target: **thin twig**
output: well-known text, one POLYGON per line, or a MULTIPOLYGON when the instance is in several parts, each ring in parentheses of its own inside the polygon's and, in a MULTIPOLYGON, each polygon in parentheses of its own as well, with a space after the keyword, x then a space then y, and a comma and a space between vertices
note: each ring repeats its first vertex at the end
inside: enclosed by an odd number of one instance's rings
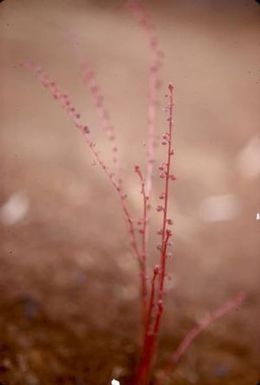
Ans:
POLYGON ((109 114, 104 104, 104 95, 102 91, 101 87, 97 80, 96 75, 94 71, 87 62, 86 60, 81 60, 81 67, 83 74, 83 78, 84 82, 88 87, 95 107, 98 115, 100 119, 101 125, 111 145, 112 155, 112 160, 116 170, 117 174, 119 174, 118 145, 116 141, 116 136, 115 132, 114 127, 111 122, 109 114))
POLYGON ((191 329, 186 335, 173 354, 168 361, 159 379, 156 383, 156 385, 163 385, 165 380, 169 377, 182 357, 190 347, 194 340, 206 329, 212 324, 216 321, 221 318, 226 314, 239 307, 246 298, 245 292, 241 292, 226 302, 218 308, 212 312, 208 314, 191 329))
POLYGON ((90 138, 90 131, 87 125, 84 125, 81 121, 81 114, 76 109, 72 103, 69 94, 62 92, 56 81, 50 80, 50 77, 45 73, 41 67, 35 65, 30 62, 26 62, 20 65, 28 70, 34 73, 40 82, 51 94, 55 100, 59 102, 66 113, 72 121, 76 128, 78 128, 83 135, 84 139, 97 163, 105 173, 114 188, 118 194, 120 199, 121 205, 127 225, 129 236, 130 234, 131 246, 135 255, 139 262, 141 261, 141 255, 138 246, 134 222, 126 203, 126 195, 123 190, 121 185, 115 177, 115 175, 104 162, 96 149, 96 145, 90 138))
MULTIPOLYGON (((158 100, 158 95, 161 83, 159 73, 164 55, 159 45, 159 41, 150 15, 144 7, 137 0, 129 0, 127 4, 137 21, 141 26, 147 38, 150 51, 150 60, 148 76, 148 100, 147 115, 148 131, 147 138, 148 136, 147 145, 147 166, 145 182, 146 190, 146 194, 150 202, 151 198, 153 176, 155 161, 155 152, 156 140, 155 136, 156 126, 156 112, 158 100)), ((149 231, 149 209, 147 215, 146 235, 146 239, 148 239, 149 231)))

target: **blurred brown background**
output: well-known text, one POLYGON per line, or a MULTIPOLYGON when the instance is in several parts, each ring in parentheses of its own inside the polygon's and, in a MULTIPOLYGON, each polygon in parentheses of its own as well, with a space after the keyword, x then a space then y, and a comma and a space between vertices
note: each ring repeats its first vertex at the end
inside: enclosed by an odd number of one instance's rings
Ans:
MULTIPOLYGON (((77 35, 81 54, 92 65, 103 88, 107 106, 118 135, 121 163, 125 171, 125 182, 132 211, 138 216, 141 202, 137 180, 132 170, 136 163, 143 165, 145 151, 148 62, 149 52, 144 34, 122 1, 79 1, 75 0, 33 1, 7 0, 0 4, 1 66, 1 154, 0 226, 1 230, 0 309, 0 380, 5 384, 110 384, 112 378, 120 378, 123 385, 131 375, 136 357, 139 319, 137 266, 129 251, 127 236, 116 195, 100 170, 92 164, 92 158, 81 137, 65 114, 33 76, 18 65, 25 60, 30 60, 42 66, 69 93, 88 124, 104 158, 109 162, 109 150, 89 94, 82 83, 78 60, 70 36, 77 35)), ((159 357, 158 372, 162 360, 171 352, 191 325, 209 309, 213 309, 241 289, 248 293, 247 300, 239 310, 221 320, 198 340, 183 361, 169 384, 256 384, 259 379, 260 333, 259 327, 260 225, 257 214, 260 210, 259 64, 260 60, 260 6, 254 1, 161 0, 144 2, 153 19, 166 57, 161 77, 163 81, 158 112, 158 135, 163 132, 165 121, 163 109, 165 88, 170 80, 176 87, 175 135, 175 172, 178 178, 171 191, 171 209, 175 232, 175 257, 169 264, 170 279, 167 283, 167 301, 159 357)), ((156 259, 154 234, 160 223, 159 216, 154 214, 150 263, 156 259)), ((159 181, 155 180, 156 195, 160 190, 159 181)), ((159 148, 158 160, 164 155, 159 148)))

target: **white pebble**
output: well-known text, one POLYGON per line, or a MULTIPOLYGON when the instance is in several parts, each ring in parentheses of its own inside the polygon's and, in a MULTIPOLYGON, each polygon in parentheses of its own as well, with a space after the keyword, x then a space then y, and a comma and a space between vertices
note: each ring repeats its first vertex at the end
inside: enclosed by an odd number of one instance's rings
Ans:
POLYGON ((120 382, 118 380, 114 379, 111 381, 111 385, 120 385, 120 382))

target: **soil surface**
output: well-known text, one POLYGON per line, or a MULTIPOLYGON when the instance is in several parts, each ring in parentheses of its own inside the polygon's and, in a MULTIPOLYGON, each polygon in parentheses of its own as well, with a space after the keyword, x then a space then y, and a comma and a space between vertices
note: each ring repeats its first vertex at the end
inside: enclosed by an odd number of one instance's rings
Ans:
MULTIPOLYGON (((121 385, 130 385, 138 357, 140 324, 138 267, 130 252, 128 238, 117 197, 102 171, 95 164, 81 137, 62 110, 31 74, 19 67, 19 63, 29 59, 42 65, 51 76, 69 92, 87 123, 105 161, 110 165, 110 151, 90 97, 82 82, 78 62, 81 54, 96 70, 118 137, 121 164, 131 210, 137 218, 141 215, 140 187, 133 171, 135 163, 143 166, 145 157, 148 52, 145 36, 121 1, 30 1, 6 0, 0 4, 1 55, 0 62, 1 71, 0 236, 0 384, 8 385, 110 385, 113 378, 119 380, 121 385)), ((175 130, 175 171, 177 179, 170 192, 171 217, 174 221, 174 257, 169 261, 164 316, 154 377, 159 376, 164 363, 191 327, 209 311, 213 310, 242 289, 248 295, 242 306, 213 325, 196 340, 165 385, 258 385, 260 380, 260 300, 259 296, 260 246, 260 205, 259 68, 260 8, 256 1, 163 1, 148 3, 166 57, 161 77, 163 82, 158 110, 158 134, 162 133, 165 122, 163 93, 169 80, 176 85, 175 130)), ((153 213, 151 224, 151 242, 149 267, 156 262, 156 232, 160 226, 160 215, 153 213)), ((160 179, 155 176, 154 197, 160 193, 160 179)), ((164 157, 164 148, 158 148, 158 162, 164 157)))

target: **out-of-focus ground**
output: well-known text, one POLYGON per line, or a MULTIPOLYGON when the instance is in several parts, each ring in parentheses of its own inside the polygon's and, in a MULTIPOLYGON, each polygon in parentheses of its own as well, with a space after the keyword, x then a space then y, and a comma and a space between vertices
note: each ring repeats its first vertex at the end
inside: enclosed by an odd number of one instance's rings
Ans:
MULTIPOLYGON (((102 155, 109 161, 109 149, 88 93, 82 84, 77 55, 73 47, 72 36, 77 36, 81 53, 93 67, 103 88, 107 106, 117 131, 121 158, 130 205, 136 216, 140 207, 139 187, 132 169, 137 162, 143 166, 146 136, 147 71, 149 53, 144 35, 121 1, 29 1, 7 0, 0 4, 1 58, 1 163, 0 219, 1 223, 0 292, 0 382, 5 385, 76 384, 110 384, 115 377, 125 385, 133 372, 137 356, 139 327, 138 270, 129 250, 127 236, 116 195, 103 174, 92 162, 92 158, 81 137, 60 108, 29 72, 19 67, 19 63, 29 59, 39 64, 70 93, 89 126, 102 155)), ((241 290, 247 291, 247 299, 241 308, 215 324, 197 340, 176 370, 169 384, 230 385, 256 385, 260 379, 259 279, 260 275, 260 222, 257 215, 260 210, 260 139, 259 135, 260 101, 260 8, 256 1, 164 1, 147 3, 157 28, 162 47, 166 55, 162 76, 164 87, 161 92, 157 133, 162 133, 164 124, 163 97, 168 81, 172 81, 176 87, 175 135, 175 172, 178 178, 171 191, 171 210, 174 221, 175 244, 174 259, 169 262, 166 306, 159 350, 157 375, 164 361, 196 320, 241 290)), ((153 217, 152 241, 161 219, 156 213, 153 217)), ((151 246, 151 266, 156 257, 155 246, 151 246)), ((161 186, 155 182, 156 196, 161 186)), ((163 151, 159 148, 158 159, 162 159, 163 151)))

